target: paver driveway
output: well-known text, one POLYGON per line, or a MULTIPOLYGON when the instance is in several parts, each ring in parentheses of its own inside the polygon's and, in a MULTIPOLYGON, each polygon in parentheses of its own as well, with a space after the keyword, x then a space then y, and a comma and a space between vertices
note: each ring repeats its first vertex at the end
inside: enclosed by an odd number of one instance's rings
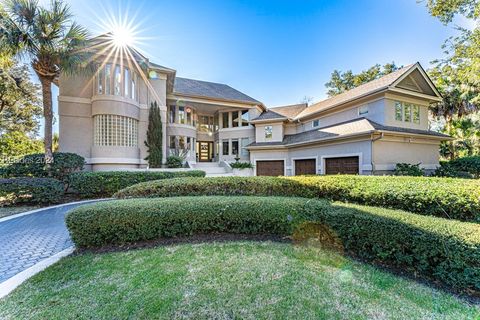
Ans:
POLYGON ((76 203, 55 208, 47 208, 35 213, 14 218, 6 221, 0 222, 0 283, 1 283, 17 274, 41 261, 54 255, 74 245, 70 238, 65 222, 65 215, 70 209, 86 203, 76 203))

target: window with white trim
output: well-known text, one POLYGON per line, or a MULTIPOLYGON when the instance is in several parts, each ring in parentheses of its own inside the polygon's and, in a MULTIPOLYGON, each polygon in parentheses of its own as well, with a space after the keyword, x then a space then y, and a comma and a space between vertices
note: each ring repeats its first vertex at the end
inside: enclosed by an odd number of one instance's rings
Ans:
POLYGON ((264 127, 265 139, 272 139, 273 135, 273 126, 269 125, 264 127))
POLYGON ((118 115, 102 114, 94 116, 94 145, 101 146, 117 146, 136 147, 138 140, 138 120, 128 117, 118 115))
POLYGON ((400 101, 395 101, 394 107, 395 119, 396 121, 409 122, 419 124, 420 122, 420 106, 415 104, 399 102, 400 101))
POLYGON ((320 120, 318 119, 314 120, 312 122, 312 127, 315 128, 320 126, 320 120))
POLYGON ((250 143, 250 139, 248 138, 241 138, 241 155, 245 157, 248 157, 249 155, 249 150, 245 147, 248 146, 250 143))
POLYGON ((360 116, 368 114, 369 111, 368 106, 369 105, 363 105, 358 108, 358 115, 360 116))

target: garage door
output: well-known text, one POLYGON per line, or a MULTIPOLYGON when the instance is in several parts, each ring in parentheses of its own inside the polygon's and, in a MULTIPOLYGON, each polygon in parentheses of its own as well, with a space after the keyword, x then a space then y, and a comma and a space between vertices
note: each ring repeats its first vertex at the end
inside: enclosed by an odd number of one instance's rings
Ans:
POLYGON ((316 174, 316 160, 314 159, 303 159, 299 160, 294 160, 295 168, 295 175, 311 175, 316 174))
POLYGON ((278 160, 280 161, 275 160, 275 161, 256 161, 257 176, 277 176, 284 175, 284 161, 282 160, 278 160))
POLYGON ((329 158, 325 159, 326 174, 359 174, 359 157, 339 157, 337 158, 329 158))

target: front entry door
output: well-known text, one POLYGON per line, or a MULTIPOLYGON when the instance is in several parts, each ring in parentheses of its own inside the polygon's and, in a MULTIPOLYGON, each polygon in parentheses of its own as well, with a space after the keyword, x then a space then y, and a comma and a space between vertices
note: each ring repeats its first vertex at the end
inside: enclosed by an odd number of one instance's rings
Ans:
POLYGON ((203 162, 209 162, 212 160, 211 156, 212 152, 213 144, 212 142, 198 142, 198 161, 203 162))

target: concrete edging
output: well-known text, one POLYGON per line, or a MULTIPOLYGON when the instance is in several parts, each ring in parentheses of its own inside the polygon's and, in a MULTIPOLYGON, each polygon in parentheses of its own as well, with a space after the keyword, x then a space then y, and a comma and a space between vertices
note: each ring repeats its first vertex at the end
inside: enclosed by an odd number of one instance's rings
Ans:
POLYGON ((31 277, 44 270, 48 267, 59 261, 61 259, 69 255, 76 249, 72 246, 52 256, 41 261, 27 269, 21 272, 1 283, 0 284, 0 299, 6 296, 28 279, 31 277))
POLYGON ((27 215, 33 214, 41 211, 46 209, 59 208, 63 206, 75 204, 87 203, 94 202, 104 201, 108 200, 112 200, 112 198, 104 198, 100 199, 97 199, 85 200, 73 202, 65 203, 57 205, 46 207, 41 208, 16 214, 11 215, 6 217, 0 218, 0 223, 6 221, 10 220, 27 215))

